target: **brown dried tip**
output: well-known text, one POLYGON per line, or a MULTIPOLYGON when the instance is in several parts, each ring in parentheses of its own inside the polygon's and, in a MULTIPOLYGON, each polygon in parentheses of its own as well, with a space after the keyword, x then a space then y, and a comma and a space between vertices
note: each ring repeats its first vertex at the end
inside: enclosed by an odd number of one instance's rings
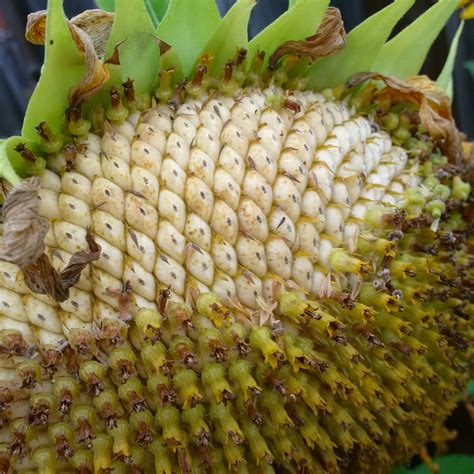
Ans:
POLYGON ((128 78, 122 85, 124 89, 124 94, 127 101, 128 102, 135 102, 135 95, 134 82, 132 79, 128 78))
POLYGON ((67 266, 59 273, 51 264, 48 257, 43 253, 37 260, 22 267, 25 278, 25 282, 32 291, 39 294, 47 294, 51 296, 58 302, 63 302, 69 298, 69 289, 79 281, 82 270, 90 263, 100 258, 101 247, 95 241, 89 229, 86 234, 86 241, 88 245, 88 250, 83 250, 75 253, 71 258, 67 266))
POLYGON ((71 144, 67 144, 64 148, 65 160, 65 169, 68 173, 69 172, 73 171, 75 167, 75 158, 77 153, 77 149, 75 145, 71 144))
POLYGON ((197 64, 194 76, 192 83, 191 82, 192 86, 199 87, 201 86, 204 75, 208 72, 208 70, 207 66, 201 64, 197 64))
POLYGON ((27 161, 31 163, 35 163, 37 159, 36 155, 23 143, 19 143, 15 148, 15 152, 16 151, 27 161))
POLYGON ((343 48, 346 42, 346 35, 340 11, 334 7, 329 7, 315 35, 301 41, 287 41, 276 50, 269 59, 269 69, 275 69, 277 62, 285 55, 290 54, 309 57, 314 60, 321 57, 329 55, 343 48))
POLYGON ((382 74, 369 72, 357 74, 346 83, 346 87, 350 88, 369 80, 382 80, 387 87, 381 90, 374 92, 373 96, 376 101, 380 100, 389 99, 392 103, 409 102, 413 103, 419 107, 419 118, 431 136, 449 158, 452 163, 459 165, 463 163, 463 152, 460 134, 456 127, 452 114, 450 99, 445 92, 426 76, 414 76, 404 80, 382 74))

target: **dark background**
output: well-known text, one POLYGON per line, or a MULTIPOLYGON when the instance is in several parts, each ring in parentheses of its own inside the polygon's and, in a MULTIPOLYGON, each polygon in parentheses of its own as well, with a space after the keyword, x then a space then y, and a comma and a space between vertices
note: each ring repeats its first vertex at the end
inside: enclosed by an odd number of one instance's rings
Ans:
MULTIPOLYGON (((28 12, 40 10, 46 8, 46 0, 0 0, 0 138, 19 133, 26 104, 38 78, 43 54, 43 47, 30 45, 25 41, 23 36, 26 19, 28 12)), ((466 132, 470 137, 474 139, 474 80, 465 66, 466 61, 474 59, 474 21, 467 23, 459 47, 459 52, 455 70, 455 98, 453 106, 459 128, 466 132)), ((332 0, 332 5, 340 8, 348 31, 369 15, 389 4, 390 0, 332 0)), ((460 21, 455 14, 434 45, 423 69, 431 78, 436 78, 443 67, 448 51, 450 42, 460 21)), ((249 32, 252 37, 287 8, 287 0, 260 0, 253 12, 249 32)), ((417 0, 415 5, 397 27, 395 33, 413 20, 434 3, 434 0, 417 0)), ((65 8, 68 15, 72 16, 86 9, 95 7, 94 0, 65 0, 65 8)), ((236 0, 217 0, 223 14, 236 0)))

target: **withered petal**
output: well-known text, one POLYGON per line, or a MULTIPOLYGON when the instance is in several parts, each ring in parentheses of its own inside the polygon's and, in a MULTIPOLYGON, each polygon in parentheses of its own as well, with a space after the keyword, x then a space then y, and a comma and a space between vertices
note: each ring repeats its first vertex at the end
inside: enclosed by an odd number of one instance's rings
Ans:
POLYGON ((376 80, 383 81, 387 87, 374 93, 375 96, 389 96, 394 102, 407 101, 415 103, 419 108, 419 116, 422 123, 439 146, 448 157, 452 163, 459 164, 463 161, 462 143, 460 134, 456 127, 452 113, 450 101, 445 92, 426 76, 414 76, 404 80, 374 72, 356 74, 346 83, 346 87, 350 88, 369 80, 376 80))
POLYGON ((49 227, 48 221, 37 214, 39 202, 38 197, 40 182, 38 177, 33 177, 22 181, 8 193, 3 209, 3 220, 4 224, 3 233, 3 241, 0 248, 0 259, 8 261, 22 266, 36 261, 44 251, 44 239, 49 227))
POLYGON ((273 53, 269 59, 269 68, 274 69, 278 61, 285 55, 290 54, 309 57, 314 60, 321 57, 329 55, 341 49, 345 46, 347 36, 339 9, 334 7, 329 7, 315 35, 301 41, 288 41, 283 44, 273 53))

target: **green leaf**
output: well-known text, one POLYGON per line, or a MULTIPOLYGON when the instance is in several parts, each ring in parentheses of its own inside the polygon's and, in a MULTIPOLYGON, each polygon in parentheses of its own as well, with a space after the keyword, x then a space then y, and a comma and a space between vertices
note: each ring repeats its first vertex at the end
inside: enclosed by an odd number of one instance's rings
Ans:
POLYGON ((220 16, 216 5, 215 0, 171 0, 167 12, 156 33, 159 38, 173 47, 177 52, 184 70, 185 75, 190 73, 201 51, 218 27, 220 20, 220 16))
POLYGON ((431 46, 445 25, 447 21, 456 8, 459 0, 441 0, 429 9, 382 48, 373 66, 373 70, 383 74, 397 77, 403 79, 418 74, 425 60, 431 46))
POLYGON ((293 7, 284 13, 277 19, 251 40, 248 47, 248 56, 251 60, 258 50, 266 51, 265 64, 267 64, 270 56, 277 48, 287 41, 292 40, 302 40, 315 34, 329 4, 329 0, 299 0, 293 7))
POLYGON ((129 78, 133 79, 135 88, 138 93, 149 92, 159 70, 159 47, 155 35, 154 27, 143 0, 116 0, 116 10, 115 19, 106 49, 106 57, 110 57, 114 51, 114 47, 123 41, 119 48, 120 66, 110 66, 111 78, 111 83, 120 83, 129 78))
POLYGON ((105 11, 110 12, 114 12, 115 10, 115 0, 96 0, 96 3, 99 8, 105 11))
MULTIPOLYGON (((445 64, 442 71, 439 76, 437 80, 437 85, 444 90, 449 93, 449 88, 452 87, 452 78, 458 47, 459 42, 464 26, 464 21, 461 21, 456 33, 451 44, 448 56, 445 64)), ((450 96, 452 99, 452 92, 450 96)))
POLYGON ((289 8, 291 8, 300 0, 290 0, 288 1, 289 5, 289 8))
POLYGON ((216 30, 203 49, 201 53, 209 53, 214 58, 210 65, 210 73, 216 75, 222 75, 225 63, 234 58, 237 48, 247 48, 248 44, 248 25, 251 12, 257 0, 238 0, 220 22, 216 30))
POLYGON ((28 105, 22 129, 22 136, 35 140, 39 140, 34 127, 45 120, 56 134, 62 126, 65 118, 64 113, 68 106, 68 93, 71 87, 79 82, 84 72, 84 60, 72 38, 62 6, 62 0, 49 0, 46 20, 45 59, 40 79, 28 105))
POLYGON ((387 7, 368 18, 349 33, 345 47, 334 55, 322 58, 310 67, 308 74, 309 85, 321 89, 338 86, 358 72, 373 71, 372 66, 394 27, 400 19, 414 4, 414 0, 396 0, 387 7))

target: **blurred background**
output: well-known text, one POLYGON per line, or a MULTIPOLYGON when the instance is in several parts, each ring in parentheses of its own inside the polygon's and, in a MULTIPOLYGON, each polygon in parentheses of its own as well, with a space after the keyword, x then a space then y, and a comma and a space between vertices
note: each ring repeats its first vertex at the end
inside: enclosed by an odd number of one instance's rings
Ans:
MULTIPOLYGON (((46 0, 0 0, 0 138, 19 133, 26 104, 39 76, 43 55, 43 47, 31 45, 24 40, 24 32, 27 14, 33 11, 46 9, 46 0)), ((468 134, 469 138, 474 139, 474 21, 467 22, 460 44, 454 75, 454 98, 453 109, 459 128, 468 134)), ((472 459, 467 460, 459 455, 469 453, 474 454, 474 431, 469 415, 461 402, 458 408, 448 422, 448 428, 457 430, 458 434, 457 438, 449 444, 449 450, 452 455, 441 459, 441 463, 451 462, 450 466, 442 468, 442 473, 465 474, 474 474, 472 459)), ((446 59, 451 41, 459 24, 459 18, 454 14, 433 47, 422 72, 435 80, 438 76, 446 59)), ((333 0, 331 4, 341 9, 348 31, 373 13, 389 4, 391 0, 333 0)), ((287 8, 288 0, 260 0, 253 12, 249 32, 252 37, 287 8)), ((436 0, 416 0, 415 5, 395 29, 394 34, 415 19, 433 4, 436 0)), ((86 9, 95 8, 94 0, 64 0, 66 12, 70 18, 86 9)), ((235 0, 217 0, 222 15, 230 8, 235 0)), ((428 472, 425 466, 419 465, 417 472, 428 472)), ((474 381, 469 389, 474 393, 474 381)), ((419 460, 414 459, 413 466, 419 464, 419 460)))
MULTIPOLYGON (((0 0, 0 111, 0 138, 19 133, 26 104, 39 76, 43 55, 43 47, 31 45, 24 40, 24 31, 26 19, 28 13, 46 8, 47 0, 0 0)), ((455 90, 453 107, 458 126, 474 140, 474 22, 467 22, 459 47, 459 52, 455 69, 454 80, 455 90)), ((331 4, 341 9, 348 32, 366 17, 389 4, 391 0, 333 0, 331 4)), ((424 73, 435 79, 441 71, 448 53, 449 46, 459 23, 458 17, 454 14, 442 34, 438 38, 423 68, 424 73)), ((249 32, 252 37, 287 8, 288 0, 260 0, 253 12, 249 32)), ((436 0, 416 0, 415 5, 395 29, 394 34, 425 11, 436 0)), ((70 17, 90 8, 95 8, 95 0, 64 0, 66 12, 70 17)), ((221 13, 225 13, 236 0, 217 0, 221 13)))

